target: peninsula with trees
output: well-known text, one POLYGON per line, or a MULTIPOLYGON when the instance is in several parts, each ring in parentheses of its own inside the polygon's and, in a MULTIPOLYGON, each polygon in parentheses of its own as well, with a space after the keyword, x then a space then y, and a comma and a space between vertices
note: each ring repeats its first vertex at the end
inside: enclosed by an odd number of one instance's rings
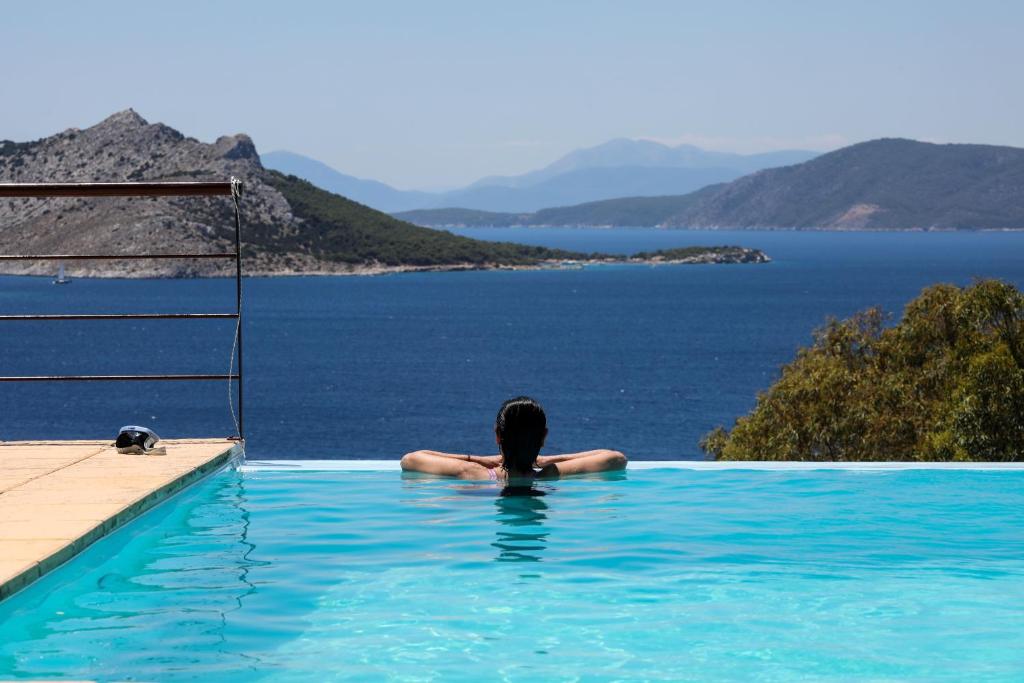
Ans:
MULTIPOLYGON (((252 140, 246 135, 225 136, 206 144, 163 124, 150 124, 132 110, 126 109, 87 129, 72 129, 32 142, 0 141, 0 183, 39 182, 93 182, 223 180, 234 175, 245 182, 243 248, 246 273, 262 275, 315 274, 374 274, 405 271, 510 268, 547 268, 590 263, 763 263, 769 259, 760 251, 738 247, 701 247, 631 256, 577 252, 504 242, 483 241, 417 226, 319 188, 299 178, 264 168, 252 140)), ((0 254, 97 253, 222 252, 234 243, 230 205, 222 198, 179 197, 166 199, 103 198, 13 199, 0 202, 0 254)), ((227 274, 228 265, 210 261, 75 262, 69 271, 76 276, 155 277, 217 276, 227 274)), ((50 263, 6 262, 2 273, 49 274, 50 263)))

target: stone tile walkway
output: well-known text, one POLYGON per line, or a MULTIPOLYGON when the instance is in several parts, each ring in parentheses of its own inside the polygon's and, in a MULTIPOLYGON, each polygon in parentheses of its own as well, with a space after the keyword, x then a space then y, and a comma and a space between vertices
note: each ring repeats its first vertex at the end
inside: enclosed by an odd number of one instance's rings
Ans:
POLYGON ((222 439, 161 440, 167 455, 120 455, 108 441, 0 442, 0 601, 74 556, 94 542, 200 478, 227 463, 241 450, 237 443, 222 439))

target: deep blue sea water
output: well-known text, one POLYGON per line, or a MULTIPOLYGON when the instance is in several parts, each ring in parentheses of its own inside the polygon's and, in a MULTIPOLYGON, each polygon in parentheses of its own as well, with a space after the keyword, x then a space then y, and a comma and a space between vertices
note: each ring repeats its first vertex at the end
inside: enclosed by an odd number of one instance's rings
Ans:
MULTIPOLYGON (((416 447, 494 453, 491 424, 501 400, 520 393, 537 397, 549 412, 548 452, 613 446, 638 459, 697 458, 700 435, 752 409, 756 396, 825 319, 877 305, 895 314, 925 286, 939 281, 965 284, 977 277, 999 277, 1024 287, 1024 233, 868 233, 533 229, 466 229, 462 234, 592 251, 627 252, 693 244, 735 244, 763 248, 774 260, 771 264, 735 266, 598 266, 581 270, 404 274, 379 277, 248 278, 245 303, 246 421, 250 458, 395 458, 416 447)), ((227 435, 233 432, 225 383, 0 384, 0 439, 112 437, 122 424, 143 423, 166 437, 227 435)), ((222 321, 144 321, 140 322, 10 322, 1 326, 2 374, 226 372, 234 323, 222 321)), ((1 277, 0 313, 229 311, 233 303, 233 280, 82 280, 57 288, 47 278, 1 277)))

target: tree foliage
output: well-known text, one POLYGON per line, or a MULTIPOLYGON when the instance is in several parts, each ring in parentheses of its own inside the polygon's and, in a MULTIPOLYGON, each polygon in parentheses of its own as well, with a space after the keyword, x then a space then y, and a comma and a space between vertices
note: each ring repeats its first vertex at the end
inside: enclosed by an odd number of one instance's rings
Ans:
POLYGON ((269 225, 267 234, 262 234, 260 225, 249 225, 247 232, 250 240, 281 252, 292 251, 310 253, 325 260, 356 264, 370 264, 430 266, 445 265, 532 265, 548 260, 586 258, 583 253, 503 242, 486 242, 413 225, 340 196, 324 191, 299 178, 269 171, 269 182, 284 195, 295 215, 303 221, 303 229, 291 235, 280 235, 269 225))
POLYGON ((1024 295, 1012 285, 996 280, 983 280, 965 288, 942 284, 926 289, 906 307, 903 317, 895 326, 886 326, 883 312, 873 308, 842 321, 831 320, 815 332, 812 346, 800 350, 773 386, 759 396, 753 412, 738 419, 730 433, 719 427, 701 439, 701 448, 718 459, 739 460, 1024 460, 1024 295))

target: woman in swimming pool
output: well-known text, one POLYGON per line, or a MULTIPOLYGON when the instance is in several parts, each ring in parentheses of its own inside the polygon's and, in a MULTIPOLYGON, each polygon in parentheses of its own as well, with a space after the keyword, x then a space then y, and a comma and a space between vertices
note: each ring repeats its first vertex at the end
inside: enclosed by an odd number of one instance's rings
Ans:
POLYGON ((603 449, 563 455, 538 456, 547 435, 545 412, 537 402, 527 396, 507 400, 499 410, 495 425, 495 436, 500 454, 492 456, 453 454, 424 450, 407 453, 400 462, 403 470, 478 480, 487 479, 509 483, 523 483, 537 479, 554 479, 565 475, 625 469, 628 460, 621 452, 603 449))

